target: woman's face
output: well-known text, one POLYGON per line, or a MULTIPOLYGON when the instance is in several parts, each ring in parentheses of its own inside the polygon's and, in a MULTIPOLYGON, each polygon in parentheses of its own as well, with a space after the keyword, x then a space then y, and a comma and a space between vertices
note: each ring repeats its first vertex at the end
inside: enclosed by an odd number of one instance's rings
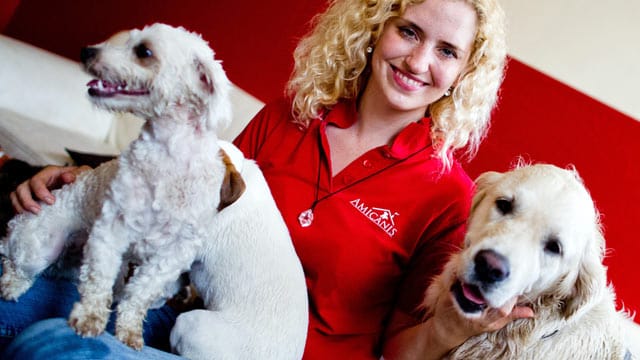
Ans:
POLYGON ((377 43, 371 59, 372 72, 365 93, 377 94, 376 101, 385 101, 394 111, 415 111, 420 117, 424 115, 429 104, 442 97, 447 90, 454 85, 466 65, 470 55, 477 27, 477 16, 472 6, 461 0, 427 0, 420 4, 409 6, 403 15, 388 20, 377 43))

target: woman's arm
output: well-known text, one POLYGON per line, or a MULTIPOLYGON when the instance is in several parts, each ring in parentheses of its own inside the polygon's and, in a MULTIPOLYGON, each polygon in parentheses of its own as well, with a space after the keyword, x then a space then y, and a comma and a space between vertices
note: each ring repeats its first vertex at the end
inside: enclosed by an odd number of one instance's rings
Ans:
POLYGON ((492 332, 500 329, 513 320, 521 318, 530 318, 534 316, 533 310, 525 306, 516 306, 516 297, 500 308, 485 309, 481 317, 471 319, 463 316, 455 307, 451 294, 447 292, 438 299, 432 316, 426 321, 416 325, 405 327, 398 327, 414 320, 408 316, 396 311, 392 317, 390 327, 391 331, 384 342, 383 355, 386 360, 433 359, 440 359, 454 348, 460 345, 469 338, 484 332, 492 332), (399 330, 393 331, 394 327, 399 330))

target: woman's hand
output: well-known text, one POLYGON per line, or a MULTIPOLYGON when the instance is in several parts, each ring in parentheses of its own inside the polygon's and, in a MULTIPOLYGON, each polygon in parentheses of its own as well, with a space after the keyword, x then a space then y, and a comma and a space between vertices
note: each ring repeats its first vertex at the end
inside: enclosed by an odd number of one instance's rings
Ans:
POLYGON ((37 201, 40 200, 50 205, 54 203, 55 199, 50 190, 59 188, 66 184, 74 182, 77 175, 84 171, 91 169, 87 166, 75 167, 77 166, 47 166, 31 178, 22 183, 9 195, 14 209, 18 214, 27 211, 38 214, 41 208, 37 201))
POLYGON ((434 305, 432 315, 426 322, 411 326, 402 325, 416 320, 398 311, 394 311, 391 320, 390 331, 384 344, 384 358, 390 360, 415 360, 440 359, 451 350, 460 345, 471 337, 486 332, 496 331, 514 320, 522 318, 532 318, 535 314, 530 307, 516 305, 516 297, 500 308, 489 308, 484 310, 480 317, 470 318, 463 315, 456 307, 451 293, 445 291, 439 296, 434 305))
POLYGON ((461 314, 459 310, 455 307, 453 298, 450 293, 445 293, 438 299, 433 316, 431 320, 435 336, 451 348, 456 347, 471 337, 483 333, 496 331, 502 328, 512 321, 517 319, 526 318, 532 318, 536 315, 530 307, 526 306, 517 305, 517 297, 513 298, 500 308, 485 308, 480 316, 472 318, 467 317, 461 314))

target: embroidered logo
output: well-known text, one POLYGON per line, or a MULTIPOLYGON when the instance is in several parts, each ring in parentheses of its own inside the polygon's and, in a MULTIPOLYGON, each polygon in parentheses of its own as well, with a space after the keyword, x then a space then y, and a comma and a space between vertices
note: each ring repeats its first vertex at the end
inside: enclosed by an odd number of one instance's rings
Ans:
POLYGON ((397 227, 396 229, 394 218, 400 214, 387 209, 375 207, 370 207, 366 205, 359 199, 354 200, 350 201, 351 205, 355 208, 372 222, 384 231, 389 237, 393 237, 397 232, 397 227))

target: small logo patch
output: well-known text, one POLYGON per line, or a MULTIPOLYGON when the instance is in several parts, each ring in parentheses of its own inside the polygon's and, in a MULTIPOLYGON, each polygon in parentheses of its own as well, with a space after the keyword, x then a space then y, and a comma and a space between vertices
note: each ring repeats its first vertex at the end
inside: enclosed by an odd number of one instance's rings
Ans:
POLYGON ((388 209, 375 207, 370 207, 366 205, 359 198, 354 200, 350 201, 351 205, 355 208, 372 222, 385 232, 389 237, 393 237, 397 232, 397 227, 396 229, 394 218, 400 214, 392 211, 388 209))

